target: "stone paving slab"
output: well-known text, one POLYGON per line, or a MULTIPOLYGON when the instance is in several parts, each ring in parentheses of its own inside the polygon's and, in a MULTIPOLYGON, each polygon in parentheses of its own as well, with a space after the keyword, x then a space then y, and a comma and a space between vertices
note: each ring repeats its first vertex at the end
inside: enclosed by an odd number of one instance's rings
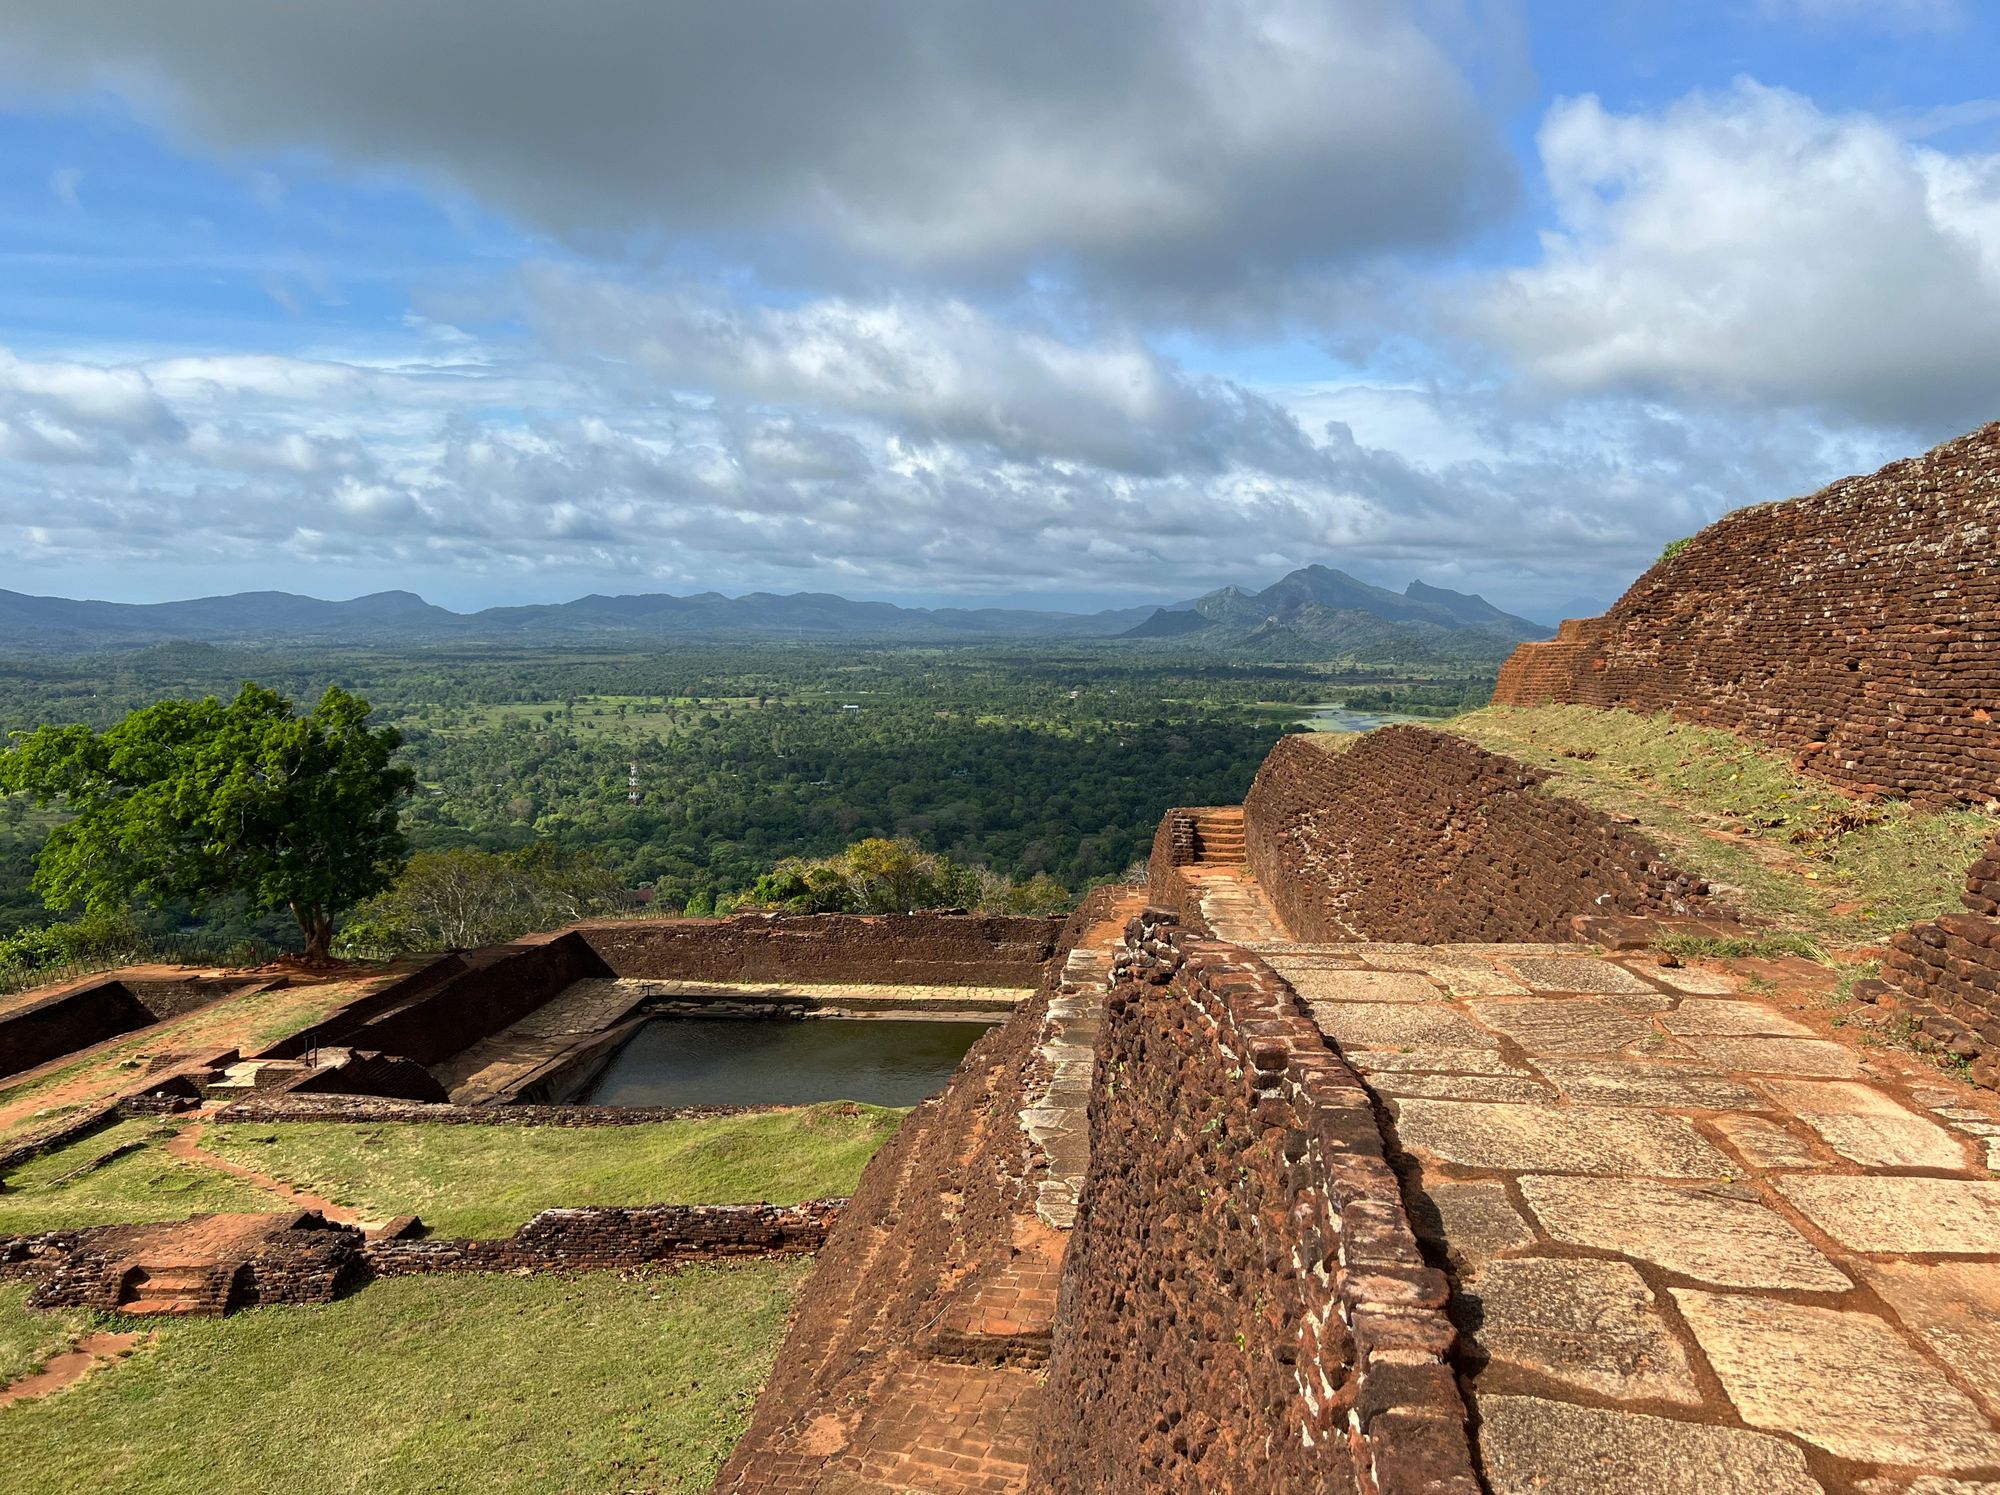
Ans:
POLYGON ((1717 1110, 1760 1107, 1765 1101, 1754 1087, 1697 1064, 1627 1060, 1544 1060, 1539 1066, 1543 1075, 1579 1104, 1646 1106, 1656 1108, 1717 1110))
POLYGON ((1591 1180, 1554 1176, 1528 1176, 1519 1180, 1523 1198, 1554 1241, 1616 1252, 1707 1283, 1746 1288, 1843 1291, 1852 1285, 1848 1277, 1748 1187, 1734 1185, 1675 1186, 1638 1180, 1591 1180))
POLYGON ((1479 1442, 1492 1495, 1822 1495, 1824 1487, 1810 1475, 1800 1448, 1778 1438, 1737 1429, 1522 1396, 1492 1396, 1481 1400, 1479 1442))
POLYGON ((1824 1082, 1764 1080, 1761 1088, 1785 1111, 1800 1118, 1843 1158, 1870 1168, 1965 1171, 1972 1160, 1967 1142, 1901 1105, 1872 1086, 1846 1081, 1824 1082))
POLYGON ((1478 1000, 1465 1004, 1478 1020, 1538 1054, 1614 1054, 1636 1046, 1650 1045, 1653 1052, 1667 1048, 1670 1044, 1651 1019, 1590 998, 1562 1000, 1478 1000))
POLYGON ((1917 1177, 1822 1175, 1779 1177, 1775 1186, 1808 1220, 1847 1249, 1864 1253, 1915 1254, 2000 1255, 2000 1182, 1917 1177))
POLYGON ((1942 1360, 1953 1368, 1990 1414, 2000 1414, 2000 1262, 1965 1262, 1886 1261, 1866 1264, 1860 1269, 1868 1283, 1881 1295, 1897 1318, 1942 1360))
POLYGON ((1728 1171, 1729 1163, 1682 1118, 1621 1107, 1555 1107, 1418 1100, 1397 1103, 1398 1138, 1404 1147, 1469 1167, 1516 1171, 1579 1173, 1619 1179, 1629 1174, 1674 1178, 1713 1178, 1728 1171))
POLYGON ((1752 1426, 1791 1433, 1842 1458, 1954 1472, 2000 1465, 2000 1438, 1981 1411, 1883 1320, 1870 1314, 1801 1305, 1780 1300, 1676 1289, 1673 1296, 1735 1406, 1752 1426))
POLYGON ((1491 1360, 1518 1366, 1599 1396, 1617 1400, 1653 1400, 1695 1405, 1701 1399, 1687 1353, 1671 1330, 1658 1302, 1638 1272, 1625 1262, 1558 1258, 1517 1258, 1494 1261, 1476 1273, 1461 1298, 1456 1316, 1491 1360))

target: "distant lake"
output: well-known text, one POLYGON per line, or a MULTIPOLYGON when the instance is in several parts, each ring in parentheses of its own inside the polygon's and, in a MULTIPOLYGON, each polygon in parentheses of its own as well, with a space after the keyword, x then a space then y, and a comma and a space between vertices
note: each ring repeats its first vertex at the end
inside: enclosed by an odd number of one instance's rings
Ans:
POLYGON ((1389 712, 1354 710, 1337 703, 1319 703, 1301 708, 1304 713, 1297 722, 1313 731, 1340 732, 1366 732, 1382 726, 1420 720, 1415 717, 1389 712))

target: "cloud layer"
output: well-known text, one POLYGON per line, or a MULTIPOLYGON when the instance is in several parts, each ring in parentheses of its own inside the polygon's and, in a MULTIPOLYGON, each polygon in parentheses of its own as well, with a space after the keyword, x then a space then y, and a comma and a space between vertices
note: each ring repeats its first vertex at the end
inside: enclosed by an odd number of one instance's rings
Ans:
POLYGON ((17 82, 112 87, 211 146, 311 148, 352 164, 404 166, 576 239, 639 230, 676 240, 722 234, 773 267, 824 275, 829 257, 901 270, 1010 275, 1050 266, 1086 279, 1194 291, 1241 290, 1249 277, 1417 244, 1442 244, 1506 203, 1513 173, 1469 85, 1409 0, 1020 0, 999 6, 986 0, 744 0, 697 6, 618 0, 554 7, 535 0, 434 0, 425 4, 273 5, 260 0, 3 1, 0 14, 17 82))
POLYGON ((1563 390, 1617 390, 1771 406, 1816 407, 1849 420, 1935 431, 2000 415, 2000 155, 1951 156, 1915 143, 1873 116, 1827 114, 1797 94, 1745 80, 1723 94, 1695 93, 1656 115, 1618 115, 1590 96, 1553 107, 1538 139, 1560 226, 1545 235, 1541 260, 1488 286, 1473 311, 1473 324, 1537 377, 1563 390))

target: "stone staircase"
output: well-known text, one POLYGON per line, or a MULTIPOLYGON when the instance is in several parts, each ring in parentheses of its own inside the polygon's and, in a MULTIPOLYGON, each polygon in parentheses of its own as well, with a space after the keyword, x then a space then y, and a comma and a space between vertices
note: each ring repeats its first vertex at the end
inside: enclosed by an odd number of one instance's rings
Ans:
POLYGON ((1244 812, 1240 806, 1205 808, 1190 812, 1194 823, 1195 865, 1244 866, 1246 859, 1244 812))
POLYGON ((125 1274, 120 1285, 117 1311, 128 1316, 186 1316, 213 1312, 222 1295, 217 1290, 214 1268, 194 1265, 135 1266, 125 1274))

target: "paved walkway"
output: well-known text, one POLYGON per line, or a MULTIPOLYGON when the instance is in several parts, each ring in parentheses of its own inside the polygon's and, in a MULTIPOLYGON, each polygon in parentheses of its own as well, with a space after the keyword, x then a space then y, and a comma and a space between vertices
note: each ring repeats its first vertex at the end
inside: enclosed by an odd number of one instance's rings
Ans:
POLYGON ((1811 1495, 1815 1491, 1965 1495, 2000 1493, 2000 1104, 1911 1057, 1837 1042, 1717 972, 1562 946, 1277 945, 1263 950, 1370 1084, 1394 1128, 1413 1208, 1454 1272, 1463 1356, 1486 1477, 1498 1493, 1694 1491, 1707 1495, 1811 1495))

